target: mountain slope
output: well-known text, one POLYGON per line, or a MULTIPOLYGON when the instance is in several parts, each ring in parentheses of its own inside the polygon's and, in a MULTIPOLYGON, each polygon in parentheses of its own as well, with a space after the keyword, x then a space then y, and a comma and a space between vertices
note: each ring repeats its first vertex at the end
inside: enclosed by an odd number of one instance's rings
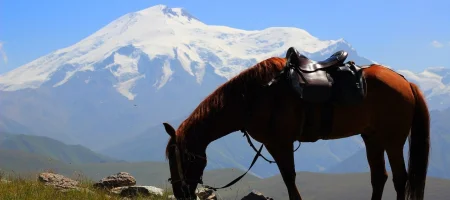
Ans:
POLYGON ((32 134, 34 132, 32 131, 22 124, 8 118, 0 113, 0 134, 3 133, 17 134, 20 133, 28 133, 32 134))
POLYGON ((50 158, 59 162, 71 164, 94 163, 113 162, 119 161, 108 157, 94 152, 80 145, 67 145, 63 143, 53 139, 47 137, 26 135, 21 134, 19 135, 15 135, 0 133, 0 150, 19 151, 34 154, 50 158))
POLYGON ((70 165, 60 161, 51 159, 51 158, 37 154, 30 153, 18 150, 10 150, 0 149, 0 172, 28 173, 41 172, 47 170, 54 170, 63 173, 71 174, 76 170, 70 165))

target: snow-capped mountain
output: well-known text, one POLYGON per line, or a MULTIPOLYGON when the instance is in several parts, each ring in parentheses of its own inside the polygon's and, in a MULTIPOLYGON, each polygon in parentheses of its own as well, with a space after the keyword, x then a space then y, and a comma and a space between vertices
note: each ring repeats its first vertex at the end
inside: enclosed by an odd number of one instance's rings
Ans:
MULTIPOLYGON (((103 70, 107 68, 117 81, 115 85, 117 91, 132 101, 136 95, 132 93, 132 87, 141 79, 145 78, 145 74, 139 71, 140 68, 147 68, 151 66, 139 66, 137 62, 144 56, 151 60, 163 56, 169 60, 174 59, 179 62, 184 72, 195 78, 201 84, 207 63, 213 67, 215 73, 226 78, 230 78, 254 63, 272 56, 278 56, 283 54, 289 46, 298 46, 303 52, 312 53, 322 51, 322 54, 328 54, 336 48, 328 48, 341 42, 346 43, 343 39, 322 41, 312 36, 304 30, 295 28, 270 28, 260 31, 249 31, 220 26, 206 25, 182 9, 178 8, 169 8, 162 5, 153 7, 123 16, 73 46, 58 50, 1 76, 1 91, 12 91, 27 88, 38 88, 44 83, 54 79, 53 75, 59 71, 65 70, 65 77, 51 86, 56 87, 60 86, 67 82, 78 72, 103 70), (131 46, 135 49, 127 55, 121 54, 120 48, 131 46), (113 61, 105 66, 95 65, 111 56, 113 61)), ((173 70, 168 62, 160 66, 162 73, 154 83, 156 88, 162 88, 172 76, 173 70)))
POLYGON ((350 58, 361 63, 371 63, 371 61, 358 56, 355 50, 343 39, 323 41, 298 28, 271 28, 249 31, 222 26, 206 25, 182 9, 158 5, 136 12, 127 14, 112 22, 90 36, 71 46, 53 52, 7 73, 0 75, 1 105, 6 108, 6 115, 10 118, 32 128, 37 134, 45 132, 65 141, 84 143, 89 146, 99 148, 98 140, 92 139, 93 135, 115 137, 121 139, 165 120, 177 118, 190 112, 199 101, 219 85, 244 69, 264 59, 274 56, 283 56, 290 46, 294 46, 312 58, 325 58, 338 49, 344 49, 350 51, 350 58), (42 125, 52 123, 51 129, 42 125), (105 130, 104 125, 108 127, 122 126, 105 130), (80 137, 80 133, 90 138, 80 137), (184 103, 180 104, 178 99, 182 99, 184 103))
MULTIPOLYGON (((339 50, 349 51, 349 59, 359 64, 369 64, 374 62, 359 55, 355 49, 344 39, 328 40, 320 40, 302 29, 286 27, 274 27, 261 30, 243 30, 222 26, 205 24, 183 9, 158 5, 136 12, 127 14, 112 22, 76 44, 53 52, 7 73, 0 75, 0 104, 2 119, 10 124, 20 124, 21 130, 30 130, 29 134, 45 135, 69 143, 79 143, 95 150, 103 150, 114 147, 120 147, 123 141, 139 138, 149 130, 165 121, 177 120, 186 116, 196 107, 201 100, 218 86, 244 69, 272 56, 284 56, 289 47, 294 46, 301 52, 312 59, 324 59, 339 50)), ((320 170, 349 156, 361 146, 360 140, 350 138, 333 142, 319 142, 311 145, 324 145, 319 157, 306 157, 318 155, 303 154, 305 160, 310 159, 316 170, 320 170)), ((432 101, 448 94, 449 77, 448 70, 430 69, 425 73, 415 74, 405 70, 400 72, 409 78, 418 81, 421 86, 433 91, 427 93, 432 101), (436 85, 427 86, 428 82, 436 85)), ((220 151, 238 143, 231 139, 217 141, 214 148, 220 151)), ((167 138, 167 134, 163 133, 154 137, 167 138)), ((247 166, 247 158, 238 158, 244 161, 243 166, 247 166)), ((244 146, 250 151, 249 155, 253 156, 253 150, 244 146)), ((154 141, 162 141, 158 140, 147 140, 149 145, 154 141)), ((448 101, 440 105, 446 106, 450 105, 448 101)), ((157 149, 163 156, 163 149, 157 149)))

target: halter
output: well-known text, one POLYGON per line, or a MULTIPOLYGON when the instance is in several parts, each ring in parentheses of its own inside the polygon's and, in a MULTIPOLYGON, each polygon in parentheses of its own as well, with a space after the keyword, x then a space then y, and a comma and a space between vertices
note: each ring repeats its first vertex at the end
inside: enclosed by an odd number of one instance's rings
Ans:
MULTIPOLYGON (((180 178, 177 180, 172 180, 172 177, 167 180, 172 184, 179 182, 181 182, 182 186, 183 187, 188 186, 187 183, 188 182, 198 183, 203 184, 202 178, 201 176, 199 180, 190 180, 185 178, 185 174, 182 168, 182 164, 183 160, 181 158, 181 153, 179 148, 177 144, 172 144, 172 145, 175 149, 175 156, 178 174, 180 178)), ((194 154, 184 149, 184 151, 183 152, 189 162, 189 164, 199 159, 207 161, 206 160, 208 159, 205 157, 200 155, 194 154)), ((186 169, 188 169, 188 165, 186 169)))

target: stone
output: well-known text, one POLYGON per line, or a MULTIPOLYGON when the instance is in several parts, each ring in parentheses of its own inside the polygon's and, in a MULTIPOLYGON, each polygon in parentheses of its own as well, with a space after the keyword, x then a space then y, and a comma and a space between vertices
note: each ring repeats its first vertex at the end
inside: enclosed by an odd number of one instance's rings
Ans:
POLYGON ((261 193, 255 190, 254 190, 248 194, 249 195, 243 197, 241 200, 273 200, 273 198, 267 197, 266 197, 261 193))
POLYGON ((122 187, 117 187, 110 189, 110 192, 118 195, 122 192, 122 190, 128 187, 129 186, 124 186, 122 187))
POLYGON ((152 186, 128 186, 130 187, 125 187, 121 189, 120 194, 120 196, 127 197, 146 196, 163 196, 164 191, 163 189, 152 186))
POLYGON ((108 176, 102 179, 98 182, 93 185, 96 188, 104 188, 109 189, 126 186, 134 186, 136 183, 136 179, 128 173, 126 172, 119 172, 119 173, 108 176))
POLYGON ((62 175, 48 172, 44 172, 40 174, 39 175, 38 180, 46 185, 49 185, 54 187, 57 189, 79 189, 78 186, 78 181, 73 180, 62 175))
POLYGON ((217 197, 215 193, 214 194, 214 190, 205 188, 197 188, 196 190, 196 194, 198 198, 198 199, 203 200, 217 200, 217 197))

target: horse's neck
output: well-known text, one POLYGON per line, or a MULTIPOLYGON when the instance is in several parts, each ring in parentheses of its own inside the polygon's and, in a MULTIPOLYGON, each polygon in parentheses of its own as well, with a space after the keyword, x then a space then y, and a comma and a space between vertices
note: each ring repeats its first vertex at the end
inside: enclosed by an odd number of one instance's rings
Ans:
POLYGON ((206 147, 212 142, 229 134, 233 132, 238 131, 244 128, 247 115, 247 111, 245 105, 241 104, 235 104, 231 105, 227 105, 222 108, 215 114, 197 123, 191 127, 189 127, 185 137, 193 148, 200 149, 201 151, 206 150, 206 147))
MULTIPOLYGON (((215 117, 208 120, 208 124, 204 124, 202 128, 196 129, 199 131, 195 131, 193 128, 192 131, 187 133, 186 140, 189 144, 186 144, 191 148, 196 149, 196 151, 204 152, 209 144, 214 141, 227 135, 238 130, 242 129, 244 125, 240 119, 242 114, 238 113, 234 114, 223 114, 229 117, 215 117)), ((231 112, 229 111, 223 111, 226 112, 231 112)))
MULTIPOLYGON (((189 141, 194 147, 199 145, 203 148, 206 148, 212 142, 231 133, 245 128, 249 119, 249 113, 251 110, 251 104, 261 98, 260 94, 264 94, 266 88, 264 85, 268 83, 281 69, 271 68, 264 70, 257 68, 251 69, 245 73, 251 73, 255 74, 268 73, 266 77, 261 78, 237 79, 229 82, 214 92, 207 100, 205 99, 200 106, 196 109, 196 113, 202 113, 203 111, 202 117, 198 117, 194 120, 195 113, 188 119, 196 122, 195 123, 191 123, 185 127, 186 133, 189 141)), ((252 76, 258 77, 256 74, 252 76)))

